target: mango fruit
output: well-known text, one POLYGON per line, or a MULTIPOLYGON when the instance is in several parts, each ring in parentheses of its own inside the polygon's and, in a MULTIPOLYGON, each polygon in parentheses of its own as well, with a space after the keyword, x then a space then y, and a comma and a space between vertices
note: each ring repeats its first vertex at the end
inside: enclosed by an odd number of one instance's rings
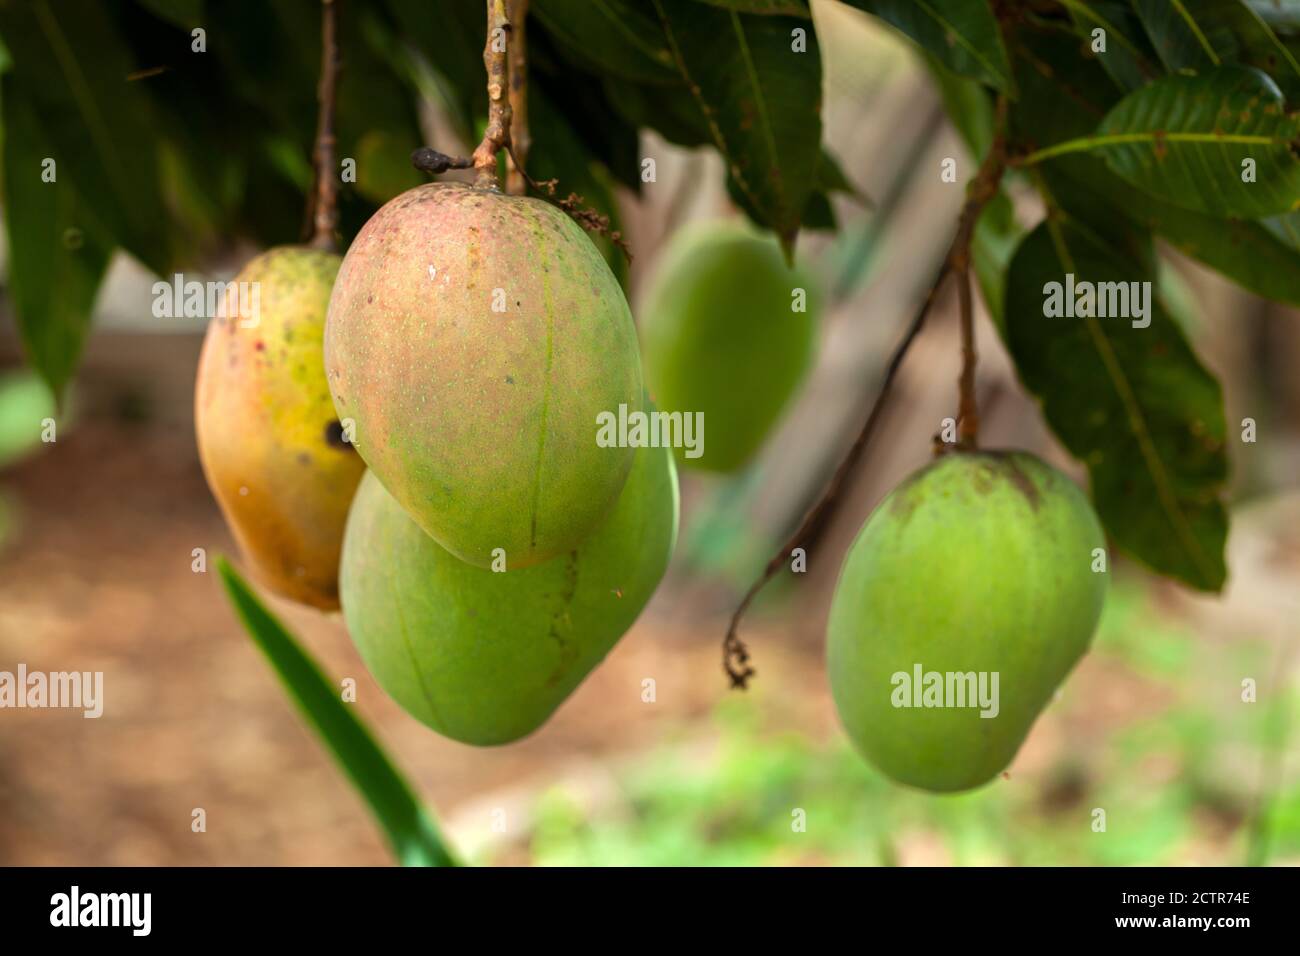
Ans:
POLYGON ((228 286, 224 306, 208 325, 199 363, 195 402, 196 434, 202 466, 209 485, 257 580, 281 596, 324 609, 338 609, 338 564, 350 499, 366 467, 345 440, 326 382, 322 346, 326 309, 341 257, 305 247, 279 247, 252 259, 228 286))
POLYGON ((1041 710, 1088 647, 1103 606, 1108 575, 1094 571, 1094 550, 1105 546, 1103 533, 1088 499, 1072 481, 1037 458, 1024 452, 950 453, 912 475, 886 497, 863 526, 844 561, 833 598, 828 627, 827 662, 834 701, 846 733, 871 763, 897 782, 935 792, 963 791, 986 783, 1010 763, 1041 710))
POLYGON ((665 249, 640 311, 649 395, 663 412, 703 413, 703 453, 693 458, 678 448, 678 461, 685 466, 713 472, 732 472, 748 462, 762 445, 807 372, 814 350, 820 296, 809 274, 787 266, 775 237, 759 235, 738 224, 719 222, 698 225, 681 231, 665 249), (804 290, 803 311, 796 311, 796 290, 804 290))
POLYGON ((475 746, 502 744, 521 738, 539 727, 628 630, 662 579, 675 543, 678 517, 678 492, 673 458, 666 448, 638 448, 630 476, 610 514, 578 548, 542 564, 498 572, 473 566, 448 553, 410 518, 371 471, 363 479, 349 518, 340 573, 343 611, 349 633, 376 681, 410 714, 440 734, 475 746))
POLYGON ((637 337, 623 292, 598 251, 576 223, 552 204, 455 183, 430 183, 408 191, 383 206, 363 227, 345 257, 331 298, 325 338, 326 373, 340 419, 354 421, 357 450, 381 483, 426 532, 460 559, 485 568, 503 551, 511 568, 522 568, 571 552, 612 508, 632 464, 632 448, 599 446, 596 421, 601 412, 640 411, 643 395, 637 337))

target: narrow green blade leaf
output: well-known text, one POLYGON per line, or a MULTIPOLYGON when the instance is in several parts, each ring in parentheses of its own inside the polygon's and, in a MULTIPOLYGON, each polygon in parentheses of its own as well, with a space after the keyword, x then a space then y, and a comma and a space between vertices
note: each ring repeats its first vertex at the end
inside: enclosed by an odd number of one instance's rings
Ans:
POLYGON ((223 556, 216 563, 225 589, 248 633, 270 662, 290 695, 372 810, 402 866, 453 866, 458 864, 441 839, 434 821, 417 799, 415 793, 362 722, 341 700, 340 694, 296 640, 264 606, 223 556))
POLYGON ((1024 385, 1040 399, 1048 423, 1067 448, 1088 466, 1097 511, 1112 537, 1125 550, 1155 570, 1203 590, 1218 591, 1224 583, 1227 516, 1220 498, 1227 474, 1223 401, 1219 384, 1201 364, 1176 325, 1150 294, 1147 327, 1134 327, 1132 317, 1045 315, 1049 283, 1094 283, 1099 306, 1105 283, 1150 282, 1151 251, 1120 236, 1101 237, 1071 222, 1049 220, 1030 233, 1015 254, 1008 273, 1005 336, 1024 385))
MULTIPOLYGON (((10 257, 9 272, 16 324, 29 363, 59 398, 78 364, 90 326, 93 306, 114 248, 91 217, 81 192, 64 176, 44 182, 45 161, 54 157, 37 121, 36 108, 12 75, 4 76, 1 100, 5 127, 3 165, 6 223, 10 257)), ((63 167, 55 162, 56 175, 63 167)))
POLYGON ((1093 135, 1067 141, 1034 153, 1026 161, 1031 163, 1073 152, 1087 151, 1099 154, 1118 175, 1149 193, 1175 205, 1224 217, 1261 218, 1300 209, 1300 115, 1286 114, 1279 90, 1264 74, 1248 68, 1227 65, 1196 76, 1167 76, 1125 97, 1105 117, 1093 135))
POLYGON ((788 17, 743 15, 690 0, 653 0, 678 66, 708 124, 710 133, 750 211, 762 224, 775 231, 788 251, 792 248, 821 160, 821 64, 815 32, 808 21, 788 17), (796 47, 795 30, 799 30, 805 47, 796 47))
POLYGON ((985 83, 1003 92, 1012 92, 1011 71, 996 19, 987 0, 847 0, 850 4, 881 18, 906 35, 956 73, 985 83))

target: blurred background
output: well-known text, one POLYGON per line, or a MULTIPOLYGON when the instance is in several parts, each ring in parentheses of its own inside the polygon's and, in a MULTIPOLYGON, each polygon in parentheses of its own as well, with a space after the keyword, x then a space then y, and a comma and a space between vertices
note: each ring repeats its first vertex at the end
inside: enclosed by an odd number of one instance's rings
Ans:
MULTIPOLYGON (((867 201, 835 195, 839 233, 804 233, 799 253, 820 280, 826 301, 817 364, 759 461, 729 480, 683 473, 683 529, 670 575, 630 634, 539 732, 517 744, 484 751, 439 738, 400 710, 366 674, 339 618, 266 598, 335 679, 356 678, 359 710, 442 819, 453 844, 473 862, 525 864, 1300 864, 1300 707, 1300 377, 1300 317, 1249 295, 1171 252, 1161 290, 1226 392, 1230 438, 1248 416, 1259 424, 1256 443, 1232 442, 1230 585, 1220 597, 1202 597, 1120 561, 1097 639, 1002 779, 970 795, 935 797, 892 785, 851 753, 831 705, 821 646, 829 601, 843 553, 879 497, 928 459, 941 419, 955 414, 960 352, 951 289, 908 359, 886 417, 830 528, 810 547, 807 574, 778 578, 758 602, 743 629, 758 673, 749 692, 728 691, 719 644, 737 599, 814 498, 860 425, 892 351, 950 241, 972 163, 911 47, 863 15, 840 4, 814 3, 825 71, 825 142, 867 201), (945 157, 958 160, 958 184, 943 184, 936 173, 945 157), (1245 678, 1258 684, 1258 703, 1241 701, 1245 678), (1107 811, 1107 832, 1092 831, 1093 808, 1107 811), (655 700, 641 699, 644 679, 655 679, 655 700)), ((229 607, 214 573, 194 573, 192 550, 236 551, 200 472, 193 430, 193 386, 204 320, 156 319, 150 309, 153 274, 119 251, 97 300, 94 327, 54 443, 42 443, 30 424, 54 412, 49 394, 23 367, 6 295, 0 302, 0 669, 104 671, 105 716, 85 721, 77 710, 7 710, 0 714, 0 864, 385 864, 391 858, 365 807, 303 723, 229 607), (206 810, 207 832, 191 832, 193 809, 206 810)), ((689 220, 733 216, 718 156, 642 134, 640 154, 657 159, 658 182, 614 193, 633 257, 627 278, 634 310, 664 241, 689 220)), ((977 318, 983 445, 1026 447, 1082 480, 1021 390, 987 315, 977 318)), ((448 152, 468 150, 431 97, 420 115, 424 140, 448 152)), ((237 243, 210 251, 211 277, 228 279, 257 248, 237 243)), ((1013 194, 1023 218, 1037 216, 1032 196, 1013 194)))

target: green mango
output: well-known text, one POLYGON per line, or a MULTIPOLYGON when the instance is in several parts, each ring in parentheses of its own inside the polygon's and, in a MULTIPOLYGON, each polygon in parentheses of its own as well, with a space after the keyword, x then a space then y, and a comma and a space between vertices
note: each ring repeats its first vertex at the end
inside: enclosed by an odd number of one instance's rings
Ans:
POLYGON ((341 599, 348 630, 368 668, 383 688, 413 716, 444 736, 475 745, 503 744, 525 736, 541 725, 629 629, 662 579, 675 543, 678 518, 677 478, 671 454, 665 448, 640 448, 635 453, 632 470, 613 510, 591 536, 576 549, 546 563, 498 572, 463 563, 423 532, 370 471, 363 479, 349 517, 340 572, 341 599))
POLYGON ((843 564, 829 614, 827 656, 832 693, 841 721, 857 748, 880 770, 900 783, 936 792, 963 791, 986 783, 1010 763, 1041 710, 1088 647, 1103 606, 1108 574, 1093 571, 1095 550, 1105 546, 1104 535, 1087 497, 1072 481, 1034 456, 1020 452, 950 453, 912 475, 883 500, 858 534, 843 564), (949 680, 947 674, 975 676, 964 680, 949 680))
POLYGON ((664 251, 640 313, 647 381, 651 398, 663 412, 703 415, 703 453, 695 457, 677 448, 678 461, 685 466, 713 472, 732 472, 747 463, 762 445, 805 375, 813 354, 821 299, 809 274, 788 267, 776 240, 729 221, 683 229, 664 251), (805 290, 804 311, 795 311, 794 289, 805 290))

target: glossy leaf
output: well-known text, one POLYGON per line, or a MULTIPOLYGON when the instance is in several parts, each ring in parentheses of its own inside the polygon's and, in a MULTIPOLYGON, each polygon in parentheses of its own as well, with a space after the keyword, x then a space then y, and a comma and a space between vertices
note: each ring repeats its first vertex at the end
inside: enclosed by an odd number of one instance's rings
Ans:
POLYGON ((821 157, 821 65, 815 33, 806 21, 787 17, 743 15, 690 0, 653 0, 678 66, 708 124, 711 137, 724 158, 731 176, 759 221, 776 232, 787 250, 791 250, 821 157), (802 30, 807 46, 801 53, 793 48, 792 30, 802 30))
POLYGON ((340 692, 289 631, 263 605, 225 558, 218 558, 217 567, 225 590, 250 636, 269 661, 286 690, 371 809, 402 866, 455 866, 457 862, 443 843, 434 820, 418 800, 413 789, 353 710, 341 700, 340 692))
POLYGON ((140 85, 127 79, 138 67, 104 8, 97 0, 67 0, 56 5, 45 0, 28 2, 0 4, 0 29, 13 60, 13 83, 32 104, 39 126, 57 164, 58 182, 75 186, 80 204, 91 211, 108 234, 155 272, 165 274, 173 259, 168 227, 170 219, 161 194, 158 156, 151 107, 140 85))
POLYGON ((1220 385, 1198 360, 1176 325, 1150 295, 1149 326, 1136 328, 1129 317, 1048 317, 1045 313, 1047 283, 1065 283, 1068 273, 1078 282, 1152 282, 1150 247, 1134 236, 1099 236, 1070 221, 1047 221, 1032 232, 1019 247, 1009 269, 1006 308, 1006 341, 1024 385, 1041 401, 1048 424, 1072 454, 1088 465, 1097 513, 1118 545, 1153 569, 1202 590, 1219 591, 1225 579, 1224 548, 1228 521, 1221 497, 1227 473, 1223 403, 1220 385))
POLYGON ((1011 92, 1011 71, 996 19, 987 0, 849 0, 850 4, 878 16, 902 32, 956 73, 986 83, 1003 92, 1011 92))
POLYGON ((1124 98, 1107 115, 1094 134, 1043 149, 1028 158, 1029 164, 1076 151, 1098 153, 1115 172, 1136 186, 1175 205, 1218 215, 1256 218, 1288 212, 1300 206, 1300 158, 1293 150, 1300 137, 1300 115, 1287 115, 1277 88, 1262 73, 1242 67, 1221 67, 1201 75, 1165 77, 1124 98))
MULTIPOLYGON (((1127 219, 1161 235, 1166 241, 1256 293, 1300 305, 1300 243, 1290 243, 1260 222, 1227 218, 1183 208, 1138 189, 1111 172, 1100 158, 1084 152, 1069 152, 1043 162, 1036 168, 1053 203, 1101 232, 1127 219)), ((1103 115, 1117 100, 1117 94, 1106 86, 1096 62, 1079 62, 1067 71, 1062 65, 1047 74, 1027 63, 1016 75, 1021 94, 1012 113, 1015 136, 1038 146, 1048 146, 1090 133, 1090 115, 1103 115), (1079 105, 1081 96, 1091 97, 1085 108, 1064 110, 1058 107, 1065 98, 1079 105)), ((1039 37, 1024 56, 1060 64, 1067 62, 1060 38, 1039 37)))
POLYGON ((4 120, 3 164, 6 224, 9 249, 8 273, 16 324, 29 363, 42 377, 56 396, 60 396, 79 362, 98 291, 114 247, 103 234, 78 189, 65 178, 46 183, 42 178, 46 160, 52 153, 37 122, 35 105, 11 75, 5 77, 0 98, 4 120))
POLYGON ((1269 74, 1292 100, 1300 94, 1300 64, 1295 53, 1282 42, 1260 13, 1241 0, 1179 0, 1178 4, 1163 0, 1134 0, 1133 7, 1162 60, 1171 72, 1190 70, 1200 71, 1223 64, 1238 64, 1256 67, 1269 74))

